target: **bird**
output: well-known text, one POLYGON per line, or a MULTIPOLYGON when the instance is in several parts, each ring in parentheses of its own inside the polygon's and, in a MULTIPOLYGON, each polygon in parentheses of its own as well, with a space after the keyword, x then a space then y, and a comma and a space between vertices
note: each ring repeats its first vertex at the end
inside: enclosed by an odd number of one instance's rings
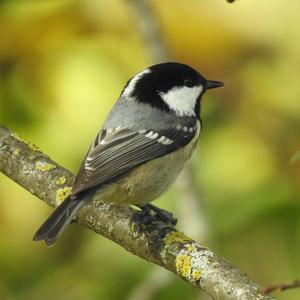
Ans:
POLYGON ((190 158, 196 147, 202 125, 202 121, 200 116, 202 95, 209 89, 217 88, 225 85, 219 81, 207 80, 195 69, 185 64, 177 62, 165 62, 148 67, 140 72, 128 81, 108 116, 104 124, 92 143, 81 165, 70 194, 40 227, 33 237, 34 241, 44 240, 47 245, 52 246, 64 230, 72 221, 81 208, 95 197, 104 203, 112 203, 139 206, 143 211, 149 209, 149 203, 156 199, 170 188, 183 168, 186 161, 190 158))

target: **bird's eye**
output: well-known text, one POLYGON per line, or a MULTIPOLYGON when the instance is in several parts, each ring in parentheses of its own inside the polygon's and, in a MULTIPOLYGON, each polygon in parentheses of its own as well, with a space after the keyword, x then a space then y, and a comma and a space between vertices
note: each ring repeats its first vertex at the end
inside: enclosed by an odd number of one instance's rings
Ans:
POLYGON ((194 82, 190 79, 185 79, 184 84, 185 86, 189 87, 193 87, 194 86, 194 82))

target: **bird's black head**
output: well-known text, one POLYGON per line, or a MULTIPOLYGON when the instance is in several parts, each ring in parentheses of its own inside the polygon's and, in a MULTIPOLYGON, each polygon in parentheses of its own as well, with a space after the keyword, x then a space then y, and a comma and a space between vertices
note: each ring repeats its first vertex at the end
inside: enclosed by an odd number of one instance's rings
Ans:
POLYGON ((159 109, 172 112, 179 116, 192 116, 199 117, 201 96, 207 89, 219 87, 223 85, 221 82, 207 80, 194 69, 184 64, 169 62, 151 66, 138 74, 129 80, 122 93, 126 97, 134 97, 137 101, 149 104, 159 109))

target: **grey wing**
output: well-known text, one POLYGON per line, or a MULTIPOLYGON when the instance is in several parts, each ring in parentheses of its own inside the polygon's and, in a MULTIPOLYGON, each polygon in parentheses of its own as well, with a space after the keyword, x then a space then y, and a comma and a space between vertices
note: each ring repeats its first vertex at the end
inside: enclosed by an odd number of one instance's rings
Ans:
POLYGON ((175 128, 165 130, 158 132, 154 132, 149 130, 135 131, 128 129, 121 129, 108 132, 104 129, 100 132, 91 146, 78 174, 72 190, 73 195, 78 194, 94 187, 99 187, 114 178, 145 162, 174 151, 179 148, 188 144, 195 135, 197 129, 195 123, 192 130, 187 132, 180 131, 175 128))

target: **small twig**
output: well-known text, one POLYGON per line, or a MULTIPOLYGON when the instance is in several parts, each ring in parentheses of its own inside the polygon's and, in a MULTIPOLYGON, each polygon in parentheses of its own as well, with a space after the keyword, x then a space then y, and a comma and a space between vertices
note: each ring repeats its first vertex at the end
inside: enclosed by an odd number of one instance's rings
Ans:
POLYGON ((275 291, 284 291, 290 289, 296 288, 300 288, 300 280, 296 280, 292 283, 288 284, 281 284, 271 285, 266 287, 261 290, 262 294, 266 295, 271 293, 275 291))
POLYGON ((130 6, 134 15, 137 28, 143 40, 151 60, 156 63, 165 61, 170 59, 169 52, 162 38, 161 33, 159 22, 157 22, 157 17, 154 16, 153 8, 149 0, 129 0, 130 6))

